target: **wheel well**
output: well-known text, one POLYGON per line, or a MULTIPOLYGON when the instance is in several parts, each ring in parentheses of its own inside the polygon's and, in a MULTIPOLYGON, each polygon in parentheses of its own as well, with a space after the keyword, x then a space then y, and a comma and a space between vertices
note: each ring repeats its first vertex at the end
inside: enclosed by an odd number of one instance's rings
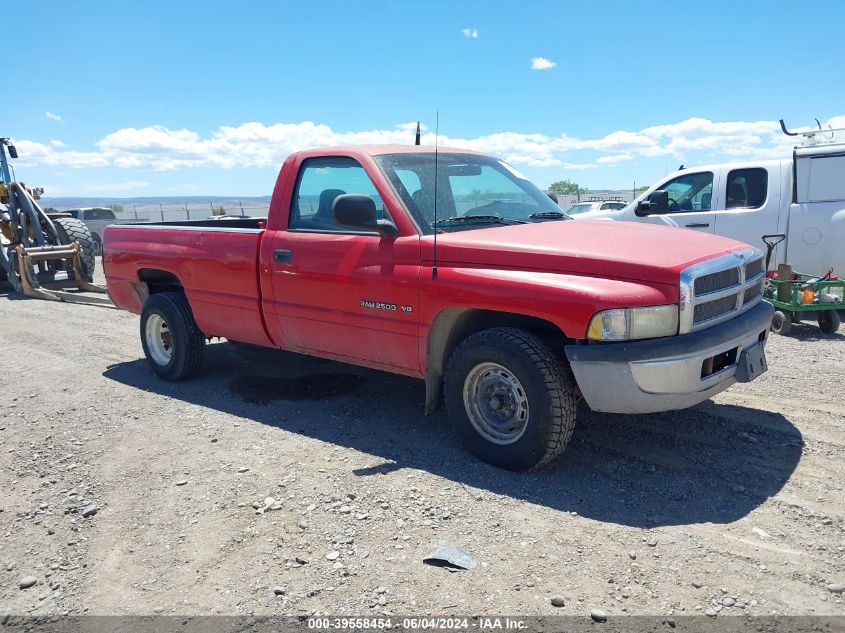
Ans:
POLYGON ((138 272, 138 279, 146 285, 150 295, 162 292, 171 291, 182 291, 183 287, 178 277, 172 273, 165 271, 154 269, 140 269, 138 272))
POLYGON ((558 326, 551 322, 540 318, 522 314, 467 308, 446 309, 436 316, 428 335, 426 366, 426 414, 438 409, 442 401, 442 381, 449 358, 456 347, 468 337, 477 332, 496 327, 512 327, 529 332, 539 337, 556 353, 562 353, 563 347, 570 340, 558 326))

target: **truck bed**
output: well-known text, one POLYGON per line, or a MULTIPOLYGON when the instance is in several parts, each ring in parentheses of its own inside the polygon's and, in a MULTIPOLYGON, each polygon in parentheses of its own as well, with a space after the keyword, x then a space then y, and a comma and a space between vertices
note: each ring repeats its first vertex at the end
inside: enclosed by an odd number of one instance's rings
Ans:
POLYGON ((197 220, 166 221, 156 222, 143 222, 145 226, 199 227, 204 228, 224 228, 247 229, 261 229, 266 221, 267 217, 250 217, 246 218, 207 219, 197 220))
POLYGON ((141 312, 145 298, 146 283, 166 283, 175 276, 188 298, 200 329, 209 336, 217 336, 262 345, 273 345, 267 336, 261 309, 261 294, 258 275, 258 257, 265 218, 237 218, 233 219, 161 222, 127 225, 111 224, 104 232, 103 264, 111 297, 118 307, 137 313, 141 312))

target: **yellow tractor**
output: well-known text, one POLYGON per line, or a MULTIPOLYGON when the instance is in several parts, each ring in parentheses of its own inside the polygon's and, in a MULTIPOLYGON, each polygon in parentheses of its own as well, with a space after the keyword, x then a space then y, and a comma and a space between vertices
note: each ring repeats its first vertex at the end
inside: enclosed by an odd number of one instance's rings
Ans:
POLYGON ((68 214, 44 212, 38 202, 44 189, 27 187, 25 183, 13 181, 9 158, 16 159, 18 155, 15 147, 8 138, 0 138, 0 235, 0 282, 7 281, 16 291, 32 297, 52 300, 110 305, 107 297, 87 295, 83 293, 104 294, 107 290, 93 283, 96 247, 90 231, 84 223, 68 214))

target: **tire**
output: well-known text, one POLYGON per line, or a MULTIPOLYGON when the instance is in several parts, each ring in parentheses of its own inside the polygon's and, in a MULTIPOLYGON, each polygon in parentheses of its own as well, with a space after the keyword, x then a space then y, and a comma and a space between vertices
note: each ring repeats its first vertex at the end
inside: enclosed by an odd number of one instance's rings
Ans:
POLYGON ((180 292, 163 292, 151 295, 144 304, 140 322, 140 334, 144 353, 154 372, 160 377, 169 381, 181 381, 193 377, 201 367, 205 346, 205 337, 196 324, 189 304, 184 294, 180 292))
POLYGON ((92 234, 94 251, 95 256, 102 256, 102 251, 103 249, 101 236, 95 233, 92 234))
POLYGON ((770 329, 774 333, 786 336, 792 331, 792 319, 790 315, 782 311, 778 310, 773 313, 770 329))
POLYGON ((444 380, 445 403, 452 426, 469 451, 485 462, 507 470, 520 471, 539 467, 551 461, 561 453, 571 438, 576 418, 575 382, 568 370, 561 366, 548 347, 536 336, 518 329, 502 327, 485 330, 470 336, 457 347, 450 358, 444 380))
POLYGON ((95 259, 96 247, 93 236, 87 226, 81 221, 75 218, 57 218, 53 220, 58 232, 61 244, 69 244, 76 240, 82 249, 80 255, 83 271, 88 281, 93 282, 96 261, 95 259))
POLYGON ((818 312, 818 322, 820 330, 824 333, 831 334, 835 333, 838 331, 840 324, 840 316, 836 310, 826 310, 818 312))

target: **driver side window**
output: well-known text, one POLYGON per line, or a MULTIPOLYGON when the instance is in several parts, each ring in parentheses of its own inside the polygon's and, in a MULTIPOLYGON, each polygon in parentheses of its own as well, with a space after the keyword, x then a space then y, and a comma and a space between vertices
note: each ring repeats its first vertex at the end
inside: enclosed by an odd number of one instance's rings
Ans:
POLYGON ((712 210, 713 172, 696 172, 682 175, 668 182, 660 188, 667 191, 669 199, 669 213, 679 213, 699 211, 707 211, 712 210))
POLYGON ((367 195, 375 201, 377 219, 384 218, 384 205, 375 186, 363 167, 352 158, 338 156, 310 158, 304 161, 297 178, 290 209, 289 230, 350 233, 354 231, 337 223, 333 211, 333 203, 338 196, 349 193, 367 195))

